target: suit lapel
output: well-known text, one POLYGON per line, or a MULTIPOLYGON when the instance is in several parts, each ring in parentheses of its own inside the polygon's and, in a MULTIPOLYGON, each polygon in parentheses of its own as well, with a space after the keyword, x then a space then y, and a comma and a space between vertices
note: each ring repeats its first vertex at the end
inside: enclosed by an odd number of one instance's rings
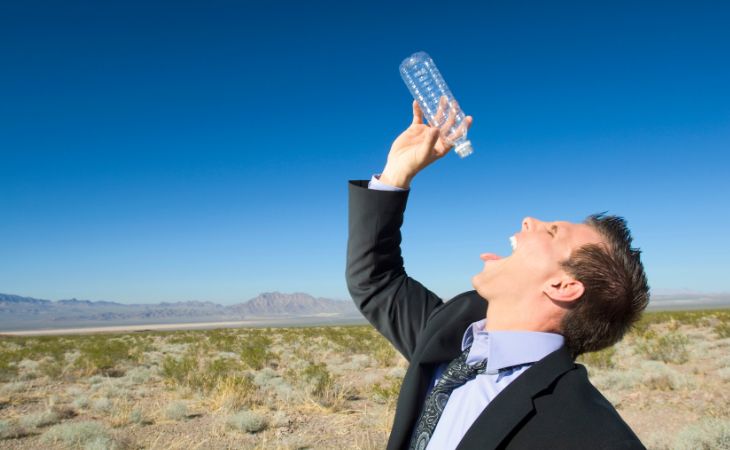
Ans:
POLYGON ((423 340, 415 349, 402 385, 397 404, 393 427, 387 448, 394 450, 408 447, 413 429, 422 409, 427 390, 437 368, 442 363, 449 362, 460 354, 463 334, 467 327, 475 321, 485 317, 487 302, 472 291, 464 294, 465 298, 455 298, 447 303, 429 320, 429 324, 422 332, 423 340))
POLYGON ((519 426, 534 409, 533 399, 542 392, 549 388, 552 383, 563 374, 572 369, 575 365, 566 347, 562 347, 536 363, 522 374, 493 399, 468 430, 456 450, 489 449, 497 448, 502 442, 515 428, 519 426))

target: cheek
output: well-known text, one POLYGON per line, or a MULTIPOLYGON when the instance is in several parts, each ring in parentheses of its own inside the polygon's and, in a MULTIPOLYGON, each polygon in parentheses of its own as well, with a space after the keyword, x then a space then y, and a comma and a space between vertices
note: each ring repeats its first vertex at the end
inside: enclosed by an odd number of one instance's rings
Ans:
POLYGON ((520 275, 526 279, 533 279, 537 278, 541 279, 548 275, 552 275, 558 265, 556 256, 552 253, 552 249, 546 246, 535 246, 528 252, 524 252, 519 260, 517 271, 520 275))

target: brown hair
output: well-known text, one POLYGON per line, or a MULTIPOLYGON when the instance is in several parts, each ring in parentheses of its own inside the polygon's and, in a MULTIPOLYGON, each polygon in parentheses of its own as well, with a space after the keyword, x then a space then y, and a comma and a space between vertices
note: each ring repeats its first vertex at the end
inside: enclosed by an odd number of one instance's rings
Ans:
POLYGON ((623 336, 640 317, 649 300, 649 288, 643 265, 640 258, 640 250, 631 247, 632 237, 625 221, 622 217, 600 214, 590 215, 584 222, 599 232, 607 245, 591 244, 583 246, 573 252, 568 260, 562 263, 562 267, 586 288, 583 294, 566 313, 561 322, 561 331, 568 347, 574 356, 603 349, 619 341, 623 336))

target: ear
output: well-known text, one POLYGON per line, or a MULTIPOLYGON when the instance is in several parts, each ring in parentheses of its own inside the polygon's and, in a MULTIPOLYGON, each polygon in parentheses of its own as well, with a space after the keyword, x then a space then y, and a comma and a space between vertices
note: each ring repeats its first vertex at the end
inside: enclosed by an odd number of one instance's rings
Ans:
POLYGON ((584 285, 579 281, 573 278, 564 272, 560 276, 550 279, 544 287, 544 293, 550 298, 555 301, 567 302, 571 302, 580 298, 583 294, 585 290, 584 285))

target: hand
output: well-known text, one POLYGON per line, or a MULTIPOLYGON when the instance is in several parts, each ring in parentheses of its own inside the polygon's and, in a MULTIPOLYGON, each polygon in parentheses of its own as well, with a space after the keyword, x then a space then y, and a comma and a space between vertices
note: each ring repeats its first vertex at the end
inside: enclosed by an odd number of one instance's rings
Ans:
POLYGON ((467 116, 458 130, 449 136, 448 132, 454 124, 458 110, 458 105, 456 101, 453 102, 448 119, 443 121, 444 116, 448 101, 446 97, 442 95, 436 115, 436 123, 444 123, 440 126, 431 126, 424 124, 422 112, 417 101, 413 100, 413 120, 410 126, 396 138, 392 145, 388 156, 386 165, 379 180, 385 184, 408 189, 414 176, 430 164, 444 156, 453 147, 453 143, 465 132, 464 125, 468 131, 473 121, 472 116, 467 116))

